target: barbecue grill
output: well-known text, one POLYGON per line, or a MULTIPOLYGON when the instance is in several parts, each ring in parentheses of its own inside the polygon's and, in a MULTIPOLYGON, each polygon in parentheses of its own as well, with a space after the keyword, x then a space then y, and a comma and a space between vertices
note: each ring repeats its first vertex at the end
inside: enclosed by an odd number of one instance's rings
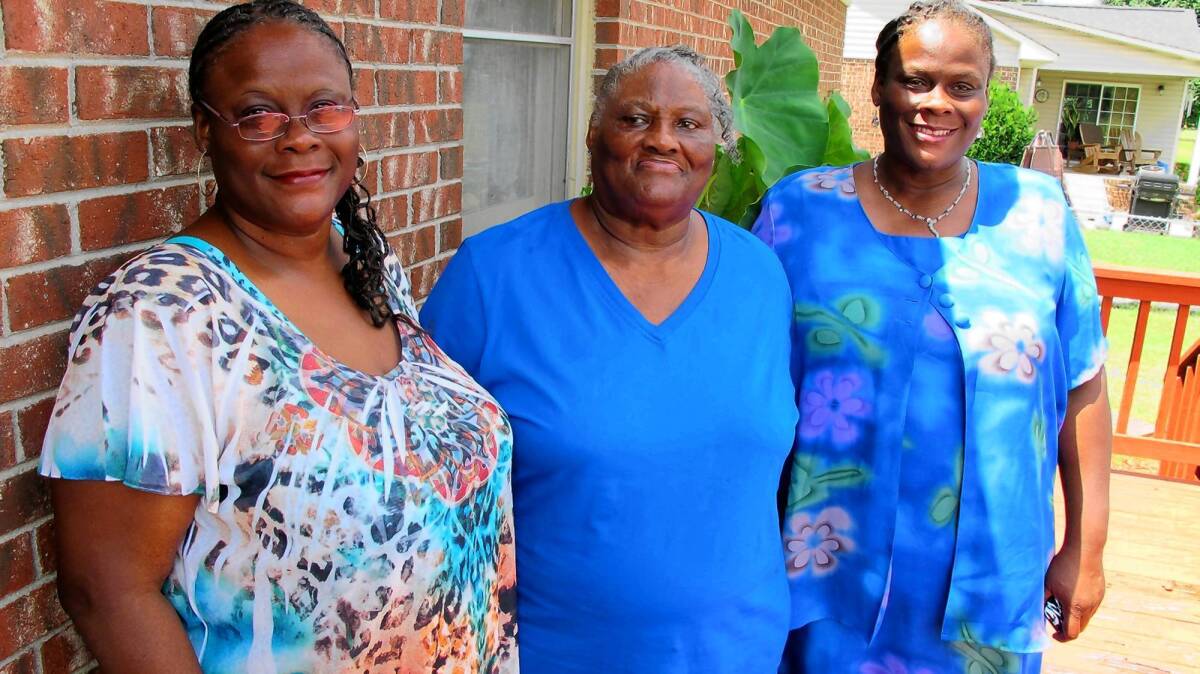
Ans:
POLYGON ((1175 199, 1179 191, 1179 177, 1172 173, 1144 168, 1137 171, 1135 180, 1130 211, 1131 216, 1149 216, 1163 218, 1173 218, 1175 199))

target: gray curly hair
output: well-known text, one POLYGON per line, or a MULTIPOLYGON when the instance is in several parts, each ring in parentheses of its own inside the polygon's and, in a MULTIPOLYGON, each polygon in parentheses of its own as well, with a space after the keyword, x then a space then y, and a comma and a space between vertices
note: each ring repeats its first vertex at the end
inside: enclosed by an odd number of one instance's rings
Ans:
POLYGON ((737 158, 736 139, 733 127, 733 113, 718 76, 708 68, 704 56, 683 44, 667 47, 646 47, 632 54, 609 69, 596 89, 589 126, 596 126, 623 80, 628 76, 656 63, 669 63, 678 65, 690 73, 705 94, 720 137, 720 143, 724 151, 732 157, 737 158))

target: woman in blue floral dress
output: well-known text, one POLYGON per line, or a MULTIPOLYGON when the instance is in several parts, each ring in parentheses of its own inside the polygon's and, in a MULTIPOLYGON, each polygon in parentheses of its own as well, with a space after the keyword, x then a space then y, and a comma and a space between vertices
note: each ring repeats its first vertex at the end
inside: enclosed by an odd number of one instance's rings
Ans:
POLYGON ((976 15, 957 2, 916 3, 881 32, 873 93, 886 146, 883 155, 853 167, 812 169, 787 177, 769 191, 754 231, 778 253, 790 278, 794 298, 793 363, 801 414, 784 520, 784 543, 793 595, 793 629, 784 670, 830 674, 1027 674, 1039 671, 1047 636, 1042 604, 1053 595, 1068 617, 1056 638, 1075 638, 1100 603, 1104 586, 1101 558, 1107 527, 1107 478, 1111 436, 1103 365, 1105 350, 1094 278, 1081 235, 1057 183, 1043 174, 964 158, 987 110, 987 85, 993 70, 990 31, 976 15), (1065 543, 1055 555, 1053 499, 1056 466, 1061 472, 1067 508, 1065 543))
POLYGON ((387 245, 362 184, 350 62, 337 35, 316 13, 288 0, 259 0, 226 8, 206 25, 193 52, 190 82, 197 144, 211 159, 218 188, 214 205, 183 233, 134 257, 105 279, 86 299, 71 330, 70 358, 45 439, 40 470, 50 480, 56 515, 59 587, 64 606, 105 672, 135 673, 516 673, 514 545, 510 488, 511 426, 495 400, 440 350, 420 326, 404 271, 387 245))

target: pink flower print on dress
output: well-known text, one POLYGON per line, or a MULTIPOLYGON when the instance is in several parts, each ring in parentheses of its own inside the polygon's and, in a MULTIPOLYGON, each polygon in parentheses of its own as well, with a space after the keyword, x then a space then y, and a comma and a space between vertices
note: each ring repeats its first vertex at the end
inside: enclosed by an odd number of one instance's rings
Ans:
POLYGON ((883 657, 883 663, 870 661, 863 664, 860 669, 860 674, 935 674, 931 669, 921 667, 910 670, 902 660, 894 655, 889 654, 883 657))
POLYGON ((843 446, 853 443, 860 435, 859 420, 867 416, 871 406, 862 398, 854 395, 863 387, 863 378, 859 373, 853 372, 835 376, 832 372, 827 370, 815 374, 809 386, 802 391, 802 405, 801 436, 806 439, 818 438, 828 432, 834 444, 843 446))
POLYGON ((831 507, 823 510, 811 519, 807 512, 798 513, 790 519, 784 537, 787 571, 789 576, 801 575, 810 569, 817 576, 829 574, 835 569, 838 555, 853 550, 855 544, 846 532, 852 527, 852 519, 843 508, 831 507))
POLYGON ((984 354, 980 362, 980 369, 985 372, 1005 376, 1014 376, 1023 383, 1032 383, 1036 377, 1036 365, 1044 359, 1046 350, 1044 342, 1040 339, 1036 320, 1023 313, 1010 318, 996 312, 989 312, 984 315, 983 326, 978 334, 984 354))

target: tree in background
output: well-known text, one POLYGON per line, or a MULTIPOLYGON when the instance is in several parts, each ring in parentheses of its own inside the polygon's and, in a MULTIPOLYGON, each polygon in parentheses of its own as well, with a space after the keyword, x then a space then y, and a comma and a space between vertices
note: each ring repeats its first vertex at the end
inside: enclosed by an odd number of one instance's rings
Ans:
MULTIPOLYGON (((1200 26, 1200 0, 1105 0, 1105 4, 1116 6, 1161 7, 1175 7, 1195 10, 1197 23, 1200 26)), ((1189 113, 1184 120, 1184 126, 1195 128, 1200 120, 1200 78, 1191 80, 1189 84, 1190 100, 1189 113)))
POLYGON ((1019 96, 1006 84, 994 79, 989 88, 989 109, 982 122, 982 134, 969 148, 967 156, 977 160, 1000 163, 1019 164, 1024 150, 1034 137, 1037 114, 1033 109, 1022 105, 1019 96))

